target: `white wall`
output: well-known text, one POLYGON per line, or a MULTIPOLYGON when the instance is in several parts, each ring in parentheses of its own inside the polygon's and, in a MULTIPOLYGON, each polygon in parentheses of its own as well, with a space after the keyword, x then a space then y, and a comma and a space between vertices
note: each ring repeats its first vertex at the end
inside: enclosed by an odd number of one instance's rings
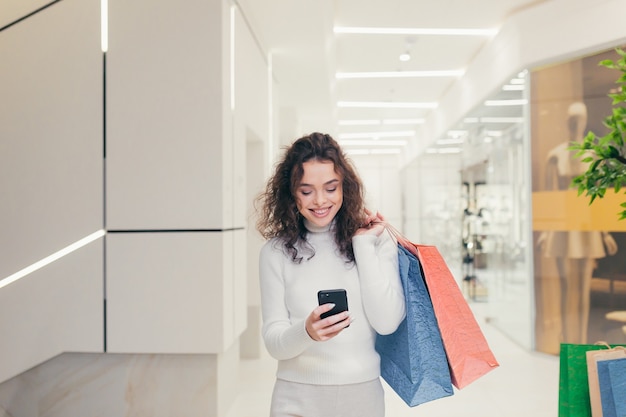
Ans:
POLYGON ((0 3, 0 29, 31 13, 32 12, 49 4, 49 1, 45 0, 12 0, 8 1, 4 1, 0 3))
POLYGON ((449 154, 425 154, 420 157, 402 171, 404 201, 405 207, 404 218, 407 234, 410 239, 417 243, 437 246, 457 278, 461 279, 459 272, 461 237, 461 220, 463 208, 463 202, 461 196, 461 161, 459 155, 449 154))
POLYGON ((109 352, 191 352, 220 353, 234 343, 246 326, 246 299, 237 293, 245 289, 245 268, 240 268, 237 248, 246 245, 241 232, 245 225, 245 211, 241 207, 246 195, 242 186, 245 171, 241 156, 244 139, 234 135, 231 89, 231 9, 228 1, 197 1, 182 8, 174 1, 109 1, 109 19, 111 26, 107 56, 106 225, 110 235, 107 241, 107 299, 109 352), (154 268, 157 259, 174 267, 154 268), (136 256, 120 258, 125 252, 136 256), (140 20, 153 23, 138 26, 140 20), (186 303, 191 310, 180 309, 186 303), (139 290, 149 286, 151 291, 139 290), (202 248, 199 254, 193 248, 202 248))
MULTIPOLYGON (((102 89, 102 55, 100 51, 100 9, 98 0, 66 0, 0 32, 0 231, 0 279, 5 278, 103 228, 102 89)), ((34 365, 66 350, 102 352, 103 348, 103 241, 99 239, 88 246, 0 290, 0 382, 34 365)), ((23 10, 19 1, 2 2, 3 11, 15 12, 1 17, 16 19, 23 10)))
MULTIPOLYGON (((109 49, 105 57, 100 50, 100 0, 66 0, 52 4, 11 26, 5 26, 42 6, 39 2, 10 1, 0 4, 0 63, 0 229, 0 280, 7 276, 85 236, 104 228, 108 235, 38 271, 0 289, 0 383, 0 406, 0 411, 18 415, 33 406, 52 416, 41 401, 70 385, 80 391, 80 371, 59 386, 49 383, 60 360, 65 370, 82 368, 80 352, 125 355, 115 376, 107 389, 98 391, 99 398, 113 398, 127 386, 142 389, 135 377, 143 372, 134 365, 146 359, 157 364, 155 380, 161 380, 172 366, 185 378, 183 355, 199 355, 207 373, 201 384, 210 391, 198 409, 180 409, 181 415, 224 415, 237 392, 239 338, 248 324, 247 257, 248 199, 253 190, 247 188, 247 142, 252 136, 262 150, 257 171, 265 171, 272 129, 269 67, 245 21, 228 0, 196 0, 182 4, 168 0, 134 1, 109 0, 109 49), (37 391, 31 405, 13 395, 16 388, 37 391)), ((184 384, 139 393, 147 400, 161 389, 169 393, 158 401, 176 401, 177 391, 189 389, 184 384)), ((67 417, 80 408, 65 402, 54 411, 67 417)), ((149 401, 127 411, 138 415, 149 410, 149 401)), ((98 359, 88 369, 106 379, 98 359)))
POLYGON ((243 197, 234 203, 234 208, 239 211, 246 224, 245 244, 238 244, 235 251, 237 267, 242 269, 246 277, 244 290, 247 294, 247 328, 241 338, 241 356, 247 358, 259 358, 262 350, 260 300, 260 294, 258 272, 258 255, 264 241, 256 229, 256 215, 253 203, 255 198, 264 187, 271 155, 273 150, 273 108, 278 102, 272 95, 273 80, 268 56, 261 48, 240 10, 237 10, 235 25, 235 72, 234 76, 235 94, 234 119, 235 135, 242 146, 235 151, 235 165, 241 168, 235 171, 245 174, 241 181, 237 181, 238 196, 243 197))
POLYGON ((386 219, 391 224, 400 229, 402 220, 401 187, 399 173, 399 161, 397 155, 349 155, 349 158, 353 161, 358 173, 362 179, 365 190, 366 207, 373 211, 379 211, 386 219))
POLYGON ((182 7, 173 1, 109 1, 109 50, 107 54, 107 135, 106 142, 107 160, 107 228, 111 230, 214 229, 219 230, 235 226, 232 207, 232 128, 230 104, 230 39, 228 2, 212 1, 194 1, 182 7))

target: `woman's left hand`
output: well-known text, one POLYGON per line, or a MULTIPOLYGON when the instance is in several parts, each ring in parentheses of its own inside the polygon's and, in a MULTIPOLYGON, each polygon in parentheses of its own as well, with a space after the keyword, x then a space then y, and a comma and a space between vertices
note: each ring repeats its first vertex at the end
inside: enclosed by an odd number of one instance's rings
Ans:
POLYGON ((365 208, 366 217, 364 221, 363 226, 356 231, 355 235, 371 234, 373 235, 380 236, 385 228, 384 224, 385 220, 381 214, 377 212, 374 214, 369 210, 365 208))

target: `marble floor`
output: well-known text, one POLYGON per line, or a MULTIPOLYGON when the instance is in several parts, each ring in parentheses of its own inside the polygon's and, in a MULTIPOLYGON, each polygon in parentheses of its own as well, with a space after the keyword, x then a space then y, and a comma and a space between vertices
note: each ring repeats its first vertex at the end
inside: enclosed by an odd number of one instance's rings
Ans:
MULTIPOLYGON (((485 322, 480 303, 470 304, 479 323, 500 366, 461 390, 455 390, 455 395, 410 408, 386 385, 386 417, 418 416, 439 417, 461 416, 466 417, 556 417, 558 413, 558 378, 559 364, 558 357, 535 352, 529 352, 507 338, 502 332, 485 322)), ((266 354, 260 359, 242 361, 240 369, 241 393, 227 417, 257 417, 268 416, 269 405, 274 379, 275 361, 266 354)))

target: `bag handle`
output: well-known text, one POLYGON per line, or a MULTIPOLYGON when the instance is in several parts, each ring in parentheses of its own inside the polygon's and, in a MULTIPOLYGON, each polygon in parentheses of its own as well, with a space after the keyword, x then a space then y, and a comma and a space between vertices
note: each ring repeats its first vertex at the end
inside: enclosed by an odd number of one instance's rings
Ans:
POLYGON ((395 241, 407 250, 417 257, 419 251, 415 244, 414 244, 407 238, 397 229, 392 225, 386 221, 373 221, 377 224, 382 223, 387 231, 395 241))
POLYGON ((594 345, 598 345, 606 347, 609 350, 625 350, 626 352, 626 347, 622 346, 618 346, 612 347, 605 341, 598 341, 594 343, 594 345))

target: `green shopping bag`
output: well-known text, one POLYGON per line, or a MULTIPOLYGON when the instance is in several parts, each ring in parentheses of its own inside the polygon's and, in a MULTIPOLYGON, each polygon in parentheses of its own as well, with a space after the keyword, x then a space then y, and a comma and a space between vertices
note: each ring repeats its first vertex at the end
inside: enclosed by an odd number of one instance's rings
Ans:
MULTIPOLYGON (((561 344, 560 349, 559 392, 559 417, 591 417, 591 407, 590 400, 586 352, 594 350, 606 349, 606 345, 592 344, 561 344)), ((618 346, 626 346, 626 345, 610 345, 612 348, 618 346)))

